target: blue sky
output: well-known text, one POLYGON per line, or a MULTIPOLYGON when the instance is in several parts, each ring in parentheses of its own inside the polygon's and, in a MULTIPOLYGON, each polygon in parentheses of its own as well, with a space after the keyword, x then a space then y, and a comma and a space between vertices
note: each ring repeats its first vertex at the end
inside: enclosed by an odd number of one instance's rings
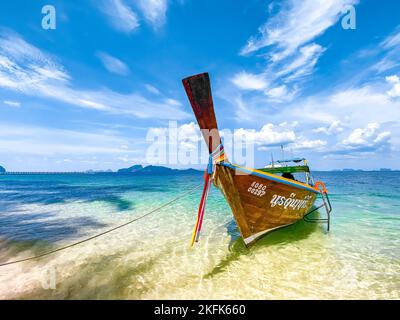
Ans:
MULTIPOLYGON (((220 128, 235 130, 253 142, 256 148, 255 166, 264 166, 272 154, 279 159, 279 144, 285 144, 287 153, 308 158, 313 168, 323 170, 352 167, 366 169, 386 167, 399 169, 400 143, 400 4, 396 1, 351 0, 303 1, 286 0, 282 1, 253 0, 241 1, 150 0, 36 1, 13 0, 1 3, 0 18, 0 164, 10 170, 55 171, 115 169, 149 161, 146 157, 150 143, 146 138, 149 134, 162 131, 172 121, 176 121, 182 138, 178 148, 190 150, 201 145, 193 116, 180 80, 189 75, 206 71, 211 74, 216 111, 220 128), (42 29, 42 7, 48 3, 56 8, 57 30, 42 29), (356 30, 342 28, 343 11, 350 5, 356 9, 356 30)), ((169 163, 164 164, 174 167, 203 167, 199 164, 169 163)))

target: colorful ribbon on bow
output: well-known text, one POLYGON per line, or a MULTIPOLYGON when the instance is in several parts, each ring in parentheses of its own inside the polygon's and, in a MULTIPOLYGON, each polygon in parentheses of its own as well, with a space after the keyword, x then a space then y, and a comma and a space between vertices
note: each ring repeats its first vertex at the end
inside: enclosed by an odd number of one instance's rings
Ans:
POLYGON ((205 182, 201 199, 198 211, 197 219, 194 230, 192 235, 191 246, 193 246, 194 242, 198 242, 199 237, 202 226, 206 205, 207 200, 211 187, 213 180, 213 174, 215 171, 216 164, 217 164, 225 160, 224 153, 224 148, 221 143, 209 156, 209 160, 207 168, 205 172, 205 177, 204 175, 205 182))

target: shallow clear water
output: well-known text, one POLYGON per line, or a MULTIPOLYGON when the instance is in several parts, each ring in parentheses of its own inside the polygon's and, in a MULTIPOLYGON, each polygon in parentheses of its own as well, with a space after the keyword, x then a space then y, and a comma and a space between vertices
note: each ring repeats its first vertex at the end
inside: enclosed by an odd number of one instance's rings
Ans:
MULTIPOLYGON (((238 233, 229 208, 218 190, 214 189, 210 195, 200 242, 193 248, 188 247, 197 210, 201 189, 164 209, 113 233, 36 261, 32 261, 0 268, 0 298, 87 299, 188 299, 197 298, 220 299, 299 299, 304 298, 319 299, 400 299, 400 172, 330 172, 315 173, 315 177, 326 182, 334 208, 330 233, 326 233, 324 226, 304 222, 276 231, 265 237, 249 250, 245 249, 238 233)), ((202 183, 202 174, 146 177, 107 174, 103 175, 62 175, 0 176, 0 262, 19 259, 80 240, 137 217, 202 183)))

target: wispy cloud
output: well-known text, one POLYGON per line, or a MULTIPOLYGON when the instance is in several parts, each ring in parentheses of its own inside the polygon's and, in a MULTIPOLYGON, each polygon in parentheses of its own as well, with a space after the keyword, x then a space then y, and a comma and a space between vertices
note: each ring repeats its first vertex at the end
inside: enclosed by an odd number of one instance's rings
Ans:
POLYGON ((155 87, 149 84, 145 84, 145 88, 151 93, 157 95, 161 94, 160 93, 160 91, 155 87))
POLYGON ((99 51, 96 55, 101 61, 104 66, 109 72, 125 76, 129 74, 130 72, 129 67, 123 62, 119 59, 108 54, 104 52, 99 51))
POLYGON ((4 104, 9 106, 12 107, 20 107, 21 105, 21 103, 16 101, 4 100, 6 101, 3 101, 4 104))
POLYGON ((140 26, 139 20, 137 14, 122 0, 100 0, 100 4, 96 2, 96 6, 99 6, 100 10, 106 15, 110 24, 118 31, 129 33, 136 29, 140 26))
POLYGON ((298 141, 297 142, 290 145, 288 146, 292 149, 297 150, 307 150, 320 151, 324 151, 325 147, 328 143, 327 141, 319 139, 313 140, 302 139, 298 139, 298 141))
MULTIPOLYGON (((126 33, 130 33, 140 27, 140 20, 143 20, 156 29, 158 29, 164 25, 166 21, 166 15, 168 7, 168 0, 100 0, 100 9, 104 15, 108 18, 108 20, 115 30, 126 33)), ((95 6, 98 6, 97 1, 95 6)))
POLYGON ((303 80, 314 72, 319 59, 326 49, 313 41, 324 33, 327 29, 336 24, 343 12, 348 6, 357 4, 359 0, 307 0, 303 1, 287 0, 281 3, 276 14, 272 14, 264 25, 260 27, 258 35, 250 38, 248 42, 240 51, 241 56, 260 52, 262 57, 266 58, 266 67, 258 74, 242 72, 233 76, 232 81, 238 88, 246 90, 251 89, 262 90, 269 97, 276 101, 287 102, 289 97, 294 98, 300 90, 296 83, 303 80), (286 98, 277 100, 275 94, 282 92, 286 98))
POLYGON ((157 28, 161 26, 165 23, 166 18, 167 6, 167 0, 138 0, 138 5, 145 19, 152 25, 157 28))
POLYGON ((286 77, 285 80, 286 82, 298 79, 311 74, 313 71, 320 57, 326 49, 317 44, 313 43, 299 49, 298 55, 294 57, 294 59, 280 69, 277 74, 280 77, 286 77))
POLYGON ((372 66, 372 70, 381 73, 388 71, 400 66, 399 58, 400 52, 400 26, 398 26, 395 31, 381 42, 378 47, 377 51, 379 50, 378 54, 382 52, 381 56, 378 61, 372 66))
POLYGON ((313 40, 322 34, 339 20, 343 10, 348 6, 357 4, 359 0, 305 0, 303 1, 289 0, 281 4, 281 9, 276 15, 269 18, 267 22, 259 28, 259 35, 252 37, 241 51, 241 54, 247 54, 255 52, 266 47, 273 46, 274 48, 270 56, 271 60, 278 61, 296 52, 297 49, 313 40))
POLYGON ((243 90, 263 90, 267 88, 268 84, 265 78, 261 75, 252 74, 244 71, 241 72, 236 74, 231 80, 237 87, 243 90))
POLYGON ((10 124, 0 123, 0 154, 26 155, 35 156, 52 156, 59 155, 71 157, 82 155, 111 154, 109 155, 131 153, 121 146, 125 145, 129 145, 129 141, 125 138, 113 132, 108 131, 86 132, 53 128, 45 128, 34 126, 29 126, 16 123, 10 124))
POLYGON ((169 119, 182 119, 188 117, 188 114, 180 109, 177 103, 169 103, 174 99, 165 101, 165 99, 150 100, 136 92, 122 94, 108 89, 90 90, 74 89, 71 77, 56 59, 23 40, 19 35, 12 33, 0 33, 0 87, 32 96, 38 96, 57 100, 72 105, 117 114, 125 114, 140 118, 169 119))

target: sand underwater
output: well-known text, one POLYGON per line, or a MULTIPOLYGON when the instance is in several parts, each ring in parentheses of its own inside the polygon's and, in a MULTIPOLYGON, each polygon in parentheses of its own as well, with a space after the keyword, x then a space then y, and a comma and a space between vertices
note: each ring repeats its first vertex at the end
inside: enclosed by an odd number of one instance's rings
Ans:
MULTIPOLYGON (((210 195, 200 242, 192 249, 189 244, 200 195, 200 189, 169 207, 108 235, 41 259, 0 268, 0 299, 400 299, 400 172, 316 172, 314 176, 325 181, 330 192, 333 208, 331 232, 327 233, 324 226, 302 221, 292 226, 276 231, 265 237, 249 250, 244 248, 229 208, 219 191, 214 188, 210 195)), ((202 183, 202 174, 159 176, 137 176, 110 174, 78 175, 50 175, 0 176, 0 263, 22 258, 77 241, 137 217, 202 183)))

